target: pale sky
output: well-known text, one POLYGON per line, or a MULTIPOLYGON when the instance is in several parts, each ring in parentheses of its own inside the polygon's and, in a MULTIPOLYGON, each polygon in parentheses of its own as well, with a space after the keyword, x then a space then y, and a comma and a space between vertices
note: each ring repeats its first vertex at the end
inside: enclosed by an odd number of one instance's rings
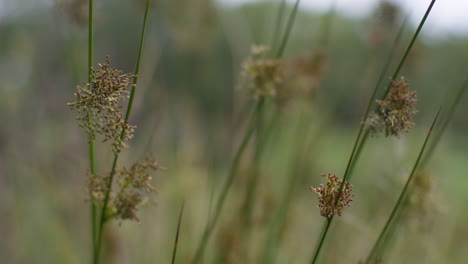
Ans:
MULTIPOLYGON (((425 31, 428 33, 444 33, 468 34, 468 0, 437 0, 425 25, 425 31)), ((333 1, 336 1, 337 7, 340 13, 351 16, 357 16, 364 15, 376 7, 380 0, 301 0, 300 4, 301 8, 311 9, 321 11, 326 11, 331 5, 333 1)), ((407 12, 411 13, 411 19, 415 25, 420 21, 431 1, 429 0, 392 0, 396 3, 401 4, 407 12)), ((219 2, 231 5, 248 2, 254 2, 257 0, 216 0, 219 2)), ((293 0, 287 0, 291 3, 296 2, 293 0)), ((281 0, 274 0, 279 3, 281 0)))

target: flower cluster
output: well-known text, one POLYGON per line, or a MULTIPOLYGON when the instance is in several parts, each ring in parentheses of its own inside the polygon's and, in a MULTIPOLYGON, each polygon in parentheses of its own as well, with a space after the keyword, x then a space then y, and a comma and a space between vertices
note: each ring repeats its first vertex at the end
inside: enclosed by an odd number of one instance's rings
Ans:
POLYGON ((351 198, 355 195, 352 192, 352 186, 349 182, 345 182, 342 190, 340 195, 340 187, 343 182, 343 180, 339 178, 335 175, 329 173, 321 175, 329 180, 325 185, 320 183, 319 187, 308 187, 318 195, 320 214, 325 217, 329 219, 333 216, 337 215, 341 216, 342 211, 345 206, 350 206, 351 198), (341 196, 338 198, 339 195, 341 196))
POLYGON ((384 100, 377 100, 379 107, 378 111, 371 114, 367 122, 368 128, 375 134, 383 130, 384 130, 386 136, 394 136, 399 137, 400 133, 404 133, 408 132, 410 128, 414 126, 414 124, 412 120, 414 115, 418 112, 416 108, 417 99, 415 91, 411 91, 408 82, 403 78, 399 81, 392 81, 389 93, 384 100))
POLYGON ((110 67, 110 60, 108 56, 105 64, 99 64, 100 69, 92 69, 91 82, 85 85, 77 86, 77 90, 75 94, 76 101, 68 104, 72 109, 77 111, 79 115, 77 118, 81 125, 86 131, 91 139, 95 140, 96 134, 100 134, 104 137, 104 141, 111 141, 113 150, 116 154, 120 152, 122 148, 126 147, 126 142, 133 137, 134 127, 125 122, 122 112, 122 107, 120 104, 121 100, 128 98, 129 94, 127 88, 132 85, 131 80, 135 76, 131 74, 122 74, 121 70, 114 69, 110 67), (122 131, 126 132, 122 135, 122 131))
POLYGON ((241 77, 242 81, 255 98, 270 96, 275 96, 278 87, 282 81, 282 77, 279 60, 267 58, 269 48, 262 46, 253 46, 251 50, 251 56, 246 59, 242 66, 242 70, 241 77))
POLYGON ((119 177, 118 183, 120 188, 118 193, 114 198, 111 208, 111 215, 122 220, 128 219, 133 220, 139 220, 136 214, 137 208, 143 201, 143 192, 149 193, 157 191, 151 184, 151 177, 148 171, 150 169, 155 171, 161 168, 157 162, 152 157, 148 156, 145 162, 136 162, 128 169, 124 167, 124 168, 117 172, 119 177))
MULTIPOLYGON (((157 191, 151 184, 152 178, 148 170, 152 170, 155 171, 161 168, 157 162, 150 156, 147 156, 145 162, 136 162, 128 169, 124 167, 121 169, 116 171, 115 173, 118 178, 119 191, 115 194, 111 192, 109 195, 109 201, 108 210, 106 214, 107 219, 114 217, 123 220, 127 219, 134 220, 139 220, 136 214, 138 207, 144 200, 143 193, 149 193, 157 191)), ((93 203, 98 206, 103 206, 106 194, 108 192, 110 185, 110 175, 89 175, 89 190, 93 203)))

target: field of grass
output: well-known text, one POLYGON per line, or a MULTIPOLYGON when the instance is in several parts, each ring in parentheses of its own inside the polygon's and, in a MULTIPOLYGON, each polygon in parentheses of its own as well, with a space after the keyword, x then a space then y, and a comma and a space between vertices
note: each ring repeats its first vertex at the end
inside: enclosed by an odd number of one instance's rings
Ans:
MULTIPOLYGON (((371 15, 363 19, 349 18, 333 10, 321 15, 300 9, 300 2, 270 1, 228 8, 209 0, 154 1, 132 0, 108 1, 58 0, 52 5, 19 12, 0 21, 0 119, 3 125, 0 131, 0 235, 0 263, 331 263, 464 263, 468 257, 465 247, 468 243, 468 196, 466 123, 466 100, 463 95, 467 80, 468 37, 429 37, 424 34, 424 17, 417 28, 405 23, 406 13, 390 1, 383 1, 371 15), (309 188, 328 183, 321 175, 331 173, 340 179, 329 202, 309 188), (341 180, 352 184, 352 201, 342 209, 340 197, 348 192, 341 180), (122 70, 111 78, 106 70, 106 56, 110 57, 109 68, 122 70), (320 200, 334 213, 328 217, 321 215, 320 200), (413 116, 412 91, 416 92, 418 112, 413 116), (70 110, 69 102, 77 102, 70 110)), ((430 19, 430 6, 437 1, 427 1, 427 14, 430 19)))

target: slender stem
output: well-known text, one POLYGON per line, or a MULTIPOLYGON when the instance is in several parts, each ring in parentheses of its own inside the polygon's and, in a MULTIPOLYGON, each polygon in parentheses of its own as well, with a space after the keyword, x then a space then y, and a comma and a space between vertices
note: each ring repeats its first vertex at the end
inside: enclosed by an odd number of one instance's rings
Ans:
POLYGON ((323 229, 322 234, 319 241, 318 245, 312 259, 311 263, 314 264, 315 264, 318 258, 319 254, 320 251, 327 235, 331 224, 333 219, 333 215, 331 218, 326 220, 325 225, 323 229))
POLYGON ((381 232, 370 253, 367 258, 367 262, 369 262, 375 257, 376 251, 392 222, 395 216, 397 211, 400 206, 407 191, 409 185, 417 169, 426 148, 427 143, 432 133, 434 127, 438 118, 440 111, 440 109, 436 115, 428 132, 426 137, 413 168, 407 181, 402 191, 401 192, 399 197, 384 227, 381 232))
MULTIPOLYGON (((136 91, 136 87, 138 80, 138 76, 140 68, 141 60, 142 56, 143 46, 149 13, 150 6, 151 4, 151 0, 147 0, 146 5, 139 47, 138 56, 135 69, 135 77, 134 77, 128 104, 126 114, 124 120, 125 124, 127 124, 130 116, 135 95, 136 91)), ((113 180, 115 174, 119 156, 118 154, 115 154, 111 170, 109 182, 100 216, 99 227, 97 238, 96 251, 94 262, 95 264, 99 263, 99 258, 101 246, 103 227, 107 219, 106 216, 106 212, 108 207, 110 194, 113 180)), ((120 139, 123 140, 126 132, 124 127, 121 132, 120 139)))
MULTIPOLYGON (((404 54, 397 68, 392 77, 392 80, 395 80, 398 76, 410 52, 424 25, 426 20, 430 13, 434 4, 435 4, 436 0, 432 0, 429 6, 426 11, 426 12, 417 28, 416 32, 414 33, 413 37, 404 54)), ((383 97, 384 98, 386 97, 390 90, 391 84, 391 82, 390 82, 385 93, 383 97)))
POLYGON ((292 178, 288 180, 279 209, 275 217, 274 217, 265 242, 263 252, 262 263, 269 264, 274 264, 278 251, 274 250, 280 242, 279 236, 281 231, 283 230, 289 213, 288 212, 294 196, 294 191, 298 185, 299 182, 304 174, 305 159, 308 155, 313 145, 313 139, 309 136, 304 139, 303 135, 310 135, 310 126, 308 126, 310 120, 305 116, 304 112, 300 112, 294 135, 295 141, 292 147, 295 149, 299 149, 291 158, 291 165, 292 163, 291 172, 287 174, 292 176, 292 178))
POLYGON ((211 235, 218 220, 226 198, 230 188, 233 182, 234 177, 237 173, 241 158, 256 128, 257 121, 263 109, 265 98, 261 97, 256 105, 256 109, 251 120, 249 127, 243 139, 241 144, 234 157, 232 165, 228 177, 215 207, 211 221, 207 225, 204 231, 202 239, 198 247, 194 258, 192 263, 200 263, 209 238, 211 235))
MULTIPOLYGON (((243 153, 250 140, 252 135, 256 129, 257 125, 265 104, 265 98, 261 97, 257 102, 255 111, 247 132, 238 150, 235 155, 227 180, 222 190, 214 211, 212 219, 207 225, 205 229, 200 243, 195 254, 195 256, 192 262, 195 264, 200 262, 203 256, 208 240, 211 235, 218 220, 226 198, 233 181, 234 177, 237 173, 238 167, 243 153)), ((291 30, 296 16, 300 0, 297 0, 289 18, 287 28, 282 40, 281 45, 275 57, 276 59, 280 59, 283 55, 283 53, 290 35, 291 30)))
MULTIPOLYGON (((356 139, 345 171, 341 185, 339 189, 338 197, 340 197, 343 190, 344 185, 350 175, 351 168, 352 168, 359 158, 357 154, 360 154, 367 140, 369 133, 367 129, 361 141, 361 137, 364 131, 365 126, 365 122, 369 114, 372 101, 372 97, 374 97, 376 93, 376 89, 375 89, 372 96, 367 108, 356 139)), ((383 100, 387 96, 390 90, 392 81, 397 77, 406 61, 409 54, 424 24, 436 0, 432 0, 416 31, 396 69, 390 81, 382 98, 383 100)), ((315 251, 313 259, 317 258, 320 252, 321 245, 320 243, 315 251)), ((336 199, 335 206, 338 204, 339 200, 340 199, 336 199)), ((326 237, 326 232, 322 238, 325 239, 326 237)), ((333 217, 326 221, 332 221, 333 217)), ((377 107, 377 111, 381 108, 377 107)))
MULTIPOLYGON (((89 0, 88 23, 88 84, 90 84, 92 80, 93 53, 93 9, 94 7, 93 0, 89 0)), ((95 204, 91 201, 91 210, 92 238, 93 258, 95 257, 96 251, 97 222, 97 209, 95 204)), ((89 159, 90 173, 95 175, 95 152, 94 139, 90 136, 88 136, 88 145, 89 159)))
POLYGON ((286 0, 281 0, 281 2, 278 8, 277 18, 276 18, 273 36, 271 49, 274 50, 276 49, 277 43, 281 34, 281 26, 283 22, 284 14, 285 12, 286 0))
POLYGON ((321 48, 325 48, 329 42, 330 35, 331 23, 333 21, 333 17, 335 12, 336 4, 337 0, 333 0, 333 1, 330 6, 329 10, 325 16, 322 22, 323 23, 321 27, 322 30, 320 36, 319 43, 319 47, 321 48))
MULTIPOLYGON (((377 91, 384 79, 385 75, 389 68, 394 56, 396 48, 401 39, 402 34, 404 31, 408 17, 405 17, 404 21, 401 26, 392 45, 390 46, 388 54, 383 68, 381 72, 375 87, 372 95, 369 100, 365 114, 363 120, 361 124, 360 130, 364 129, 365 122, 369 115, 372 104, 376 96, 377 91)), ((360 156, 362 150, 369 135, 369 130, 366 130, 358 147, 355 155, 352 159, 350 167, 348 172, 349 176, 348 175, 348 180, 350 179, 355 166, 360 156)), ((358 138, 363 131, 360 131, 358 138)))
POLYGON ((468 86, 468 78, 467 78, 456 94, 453 102, 447 112, 446 117, 440 127, 440 128, 435 134, 432 144, 430 144, 429 148, 421 163, 421 167, 424 167, 432 155, 446 129, 452 118, 455 110, 462 98, 465 91, 468 86))
POLYGON ((278 59, 282 57, 287 43, 294 24, 297 13, 300 0, 296 0, 296 1, 290 16, 288 22, 286 29, 286 31, 281 43, 280 47, 277 52, 276 57, 278 59))
POLYGON ((185 200, 182 204, 178 220, 177 228, 176 233, 173 250, 172 258, 171 263, 174 264, 175 262, 178 245, 179 236, 181 227, 181 225, 183 214, 185 204, 185 200))

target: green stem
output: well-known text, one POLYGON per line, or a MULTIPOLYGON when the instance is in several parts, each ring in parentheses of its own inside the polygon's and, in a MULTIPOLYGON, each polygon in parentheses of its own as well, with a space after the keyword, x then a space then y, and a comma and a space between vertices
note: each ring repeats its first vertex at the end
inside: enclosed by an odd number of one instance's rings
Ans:
MULTIPOLYGON (((89 0, 89 9, 88 13, 89 18, 88 25, 88 84, 90 84, 92 80, 93 52, 93 9, 94 7, 93 0, 89 0)), ((92 220, 91 218, 92 230, 92 244, 93 258, 95 258, 96 252, 96 247, 97 225, 97 209, 95 204, 91 201, 91 214, 92 220)), ((91 135, 88 138, 89 166, 90 166, 90 172, 93 176, 95 173, 95 149, 94 140, 91 135)), ((92 200, 92 198, 90 192, 90 196, 92 200)), ((90 123, 92 124, 92 120, 90 123)))
POLYGON ((278 59, 282 57, 287 43, 294 24, 297 13, 300 0, 296 0, 296 1, 290 16, 288 22, 286 29, 286 31, 281 43, 280 47, 277 52, 276 57, 278 59))
POLYGON ((315 264, 318 258, 319 254, 320 251, 326 238, 331 224, 333 219, 333 215, 331 218, 326 220, 325 225, 323 229, 322 234, 319 241, 318 246, 317 246, 311 262, 313 264, 315 264))
MULTIPOLYGON (((147 0, 146 5, 139 47, 138 56, 135 69, 135 77, 134 77, 126 113, 124 120, 125 124, 128 124, 128 122, 131 112, 136 91, 136 87, 138 80, 138 76, 140 68, 144 41, 151 2, 151 0, 147 0)), ((115 153, 111 170, 109 182, 100 216, 99 227, 96 244, 96 252, 94 260, 95 264, 99 263, 99 259, 101 247, 103 229, 106 219, 106 212, 108 207, 110 194, 114 176, 116 171, 116 167, 118 162, 119 155, 115 153)), ((125 136, 125 128, 123 128, 120 137, 121 140, 123 140, 125 136)))
POLYGON ((185 200, 182 204, 182 205, 179 216, 178 221, 176 233, 176 235, 174 243, 172 258, 171 263, 174 264, 175 262, 178 245, 179 236, 181 227, 181 225, 183 214, 185 204, 185 200))
POLYGON ((432 155, 446 129, 452 118, 455 110, 459 103, 465 91, 468 86, 468 78, 467 78, 456 94, 453 102, 447 112, 446 117, 440 128, 435 135, 433 140, 429 147, 429 148, 421 163, 421 167, 425 167, 426 164, 432 155))
POLYGON ((275 24, 272 42, 271 50, 275 50, 281 33, 281 26, 283 22, 284 14, 285 12, 286 0, 281 0, 281 2, 278 9, 277 18, 275 22, 275 24))
MULTIPOLYGON (((367 129, 361 141, 361 137, 364 131, 365 126, 365 122, 370 112, 371 105, 377 89, 374 89, 373 95, 371 97, 368 105, 356 139, 343 177, 343 180, 340 186, 338 196, 336 197, 340 197, 343 190, 344 185, 350 175, 351 170, 357 162, 360 154, 368 138, 369 132, 367 129)), ((392 81, 396 79, 408 57, 409 54, 416 40, 419 35, 426 20, 436 0, 432 0, 428 8, 412 38, 392 77, 387 87, 383 96, 382 97, 382 101, 387 96, 390 90, 392 81)), ((317 259, 318 255, 320 252, 321 245, 320 243, 315 251, 313 259, 317 259)), ((336 199, 335 206, 338 204, 339 200, 340 199, 336 199)), ((326 231, 325 234, 322 239, 326 239, 326 231)), ((328 220, 327 221, 332 221, 333 217, 328 220)), ((377 111, 379 111, 380 107, 377 107, 377 111)))
POLYGON ((233 181, 238 169, 242 155, 244 152, 256 128, 257 122, 261 113, 263 109, 265 98, 261 97, 258 101, 256 105, 256 109, 251 120, 249 127, 243 139, 241 144, 234 157, 232 165, 226 182, 221 192, 220 196, 214 209, 213 215, 211 221, 207 225, 205 229, 203 234, 202 239, 198 247, 194 258, 192 262, 193 264, 200 263, 209 238, 211 235, 217 223, 226 198, 233 181))
MULTIPOLYGON (((237 173, 237 170, 243 153, 253 133, 256 129, 257 124, 263 110, 265 102, 265 98, 261 97, 257 103, 255 112, 248 130, 237 152, 236 152, 228 178, 222 190, 218 201, 214 210, 213 217, 206 227, 192 263, 196 264, 200 262, 203 256, 208 240, 211 235, 218 220, 229 190, 233 182, 234 177, 237 173)), ((280 59, 282 57, 294 23, 300 0, 296 0, 296 3, 290 15, 285 33, 282 40, 281 45, 275 57, 276 59, 280 59)))
POLYGON ((420 162, 428 141, 432 133, 434 127, 438 118, 440 111, 439 110, 431 125, 421 149, 408 179, 391 213, 384 227, 381 232, 370 253, 367 258, 367 263, 371 261, 375 257, 376 251, 392 222, 395 216, 397 211, 400 206, 407 191, 409 185, 417 169, 420 162))

